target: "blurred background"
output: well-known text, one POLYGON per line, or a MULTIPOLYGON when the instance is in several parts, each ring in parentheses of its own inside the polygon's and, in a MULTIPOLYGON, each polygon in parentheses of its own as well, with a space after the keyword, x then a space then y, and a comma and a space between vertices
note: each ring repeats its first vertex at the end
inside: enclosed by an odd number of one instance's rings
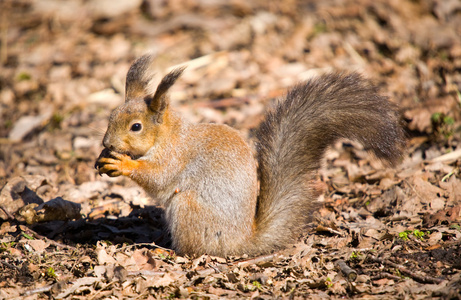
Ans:
POLYGON ((298 82, 330 70, 353 70, 361 72, 377 84, 382 92, 401 105, 409 131, 418 136, 433 137, 422 141, 433 145, 441 134, 443 142, 436 147, 457 148, 456 129, 460 121, 461 83, 461 2, 457 0, 290 0, 279 1, 207 0, 139 0, 121 1, 99 0, 1 0, 0 86, 0 187, 12 176, 23 174, 47 174, 49 180, 56 183, 62 182, 81 183, 94 180, 95 173, 91 165, 101 149, 100 144, 110 111, 124 100, 124 81, 129 65, 137 57, 149 51, 156 56, 156 71, 160 76, 173 66, 180 64, 188 65, 187 71, 172 91, 172 105, 191 121, 227 123, 247 133, 259 123, 262 113, 269 102, 284 95, 287 88, 298 82))

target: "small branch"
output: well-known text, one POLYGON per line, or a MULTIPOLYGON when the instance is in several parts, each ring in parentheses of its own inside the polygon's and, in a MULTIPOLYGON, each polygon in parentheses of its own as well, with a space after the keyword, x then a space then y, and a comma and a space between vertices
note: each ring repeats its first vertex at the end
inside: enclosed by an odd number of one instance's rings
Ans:
POLYGON ((335 234, 339 236, 343 236, 343 234, 339 231, 332 228, 321 225, 318 225, 315 230, 317 231, 315 232, 327 232, 333 234, 335 234))
POLYGON ((441 279, 435 278, 430 276, 426 276, 417 274, 402 266, 392 262, 386 259, 383 259, 371 256, 371 257, 367 258, 371 260, 371 261, 390 266, 391 267, 395 268, 400 271, 400 272, 405 274, 417 281, 422 283, 439 284, 444 281, 441 279))
POLYGON ((1 21, 0 30, 1 39, 0 58, 0 65, 2 65, 6 64, 8 57, 8 21, 7 14, 9 11, 9 3, 5 3, 7 4, 2 5, 1 21))
POLYGON ((111 281, 95 293, 92 297, 88 298, 88 300, 92 300, 99 296, 103 291, 107 290, 118 281, 111 281))
POLYGON ((4 261, 0 261, 2 264, 9 268, 13 269, 17 271, 19 271, 19 268, 16 266, 4 261))
POLYGON ((461 149, 459 149, 454 151, 437 157, 429 161, 432 162, 443 162, 452 160, 454 161, 460 158, 461 156, 461 149))
POLYGON ((210 263, 206 264, 211 268, 217 273, 221 273, 221 272, 218 268, 214 266, 210 263))
POLYGON ((20 229, 25 232, 33 235, 37 238, 40 239, 46 239, 52 245, 62 248, 74 250, 77 250, 77 248, 72 246, 63 244, 47 238, 47 237, 41 235, 29 228, 23 225, 20 225, 20 229))
POLYGON ((41 293, 49 292, 52 288, 54 284, 43 287, 37 288, 29 290, 27 290, 21 295, 25 297, 27 296, 30 296, 34 294, 41 293))
POLYGON ((390 279, 397 281, 401 281, 403 279, 400 277, 386 272, 382 272, 378 275, 370 278, 371 281, 374 281, 385 278, 390 279))
POLYGON ((225 98, 211 101, 201 102, 195 104, 196 107, 208 107, 216 109, 225 108, 235 106, 240 106, 249 102, 249 98, 245 97, 233 97, 229 98, 225 98))
POLYGON ((120 250, 124 250, 130 248, 138 247, 139 246, 149 246, 164 250, 164 251, 171 252, 175 252, 171 249, 170 249, 157 245, 156 244, 152 242, 153 243, 138 243, 130 245, 127 245, 120 248, 120 250))
POLYGON ((166 272, 159 271, 145 270, 139 270, 137 271, 128 271, 128 276, 136 276, 140 275, 145 276, 162 276, 166 274, 166 272))
POLYGON ((256 264, 273 260, 277 255, 276 253, 273 254, 265 255, 250 259, 242 261, 238 261, 230 264, 228 265, 220 265, 218 269, 218 267, 212 267, 202 270, 196 271, 199 275, 203 276, 207 276, 216 273, 221 273, 235 266, 241 267, 245 267, 254 264, 256 264))
POLYGON ((275 253, 273 254, 265 255, 242 261, 233 263, 232 266, 236 265, 240 267, 245 267, 252 264, 258 264, 264 262, 270 261, 277 257, 277 253, 275 253))
POLYGON ((348 266, 344 260, 338 260, 337 262, 336 260, 336 265, 339 267, 342 272, 346 277, 346 279, 350 282, 354 282, 357 278, 357 272, 353 269, 348 266))
POLYGON ((15 217, 2 205, 0 205, 0 209, 6 214, 8 219, 11 220, 15 220, 15 217))

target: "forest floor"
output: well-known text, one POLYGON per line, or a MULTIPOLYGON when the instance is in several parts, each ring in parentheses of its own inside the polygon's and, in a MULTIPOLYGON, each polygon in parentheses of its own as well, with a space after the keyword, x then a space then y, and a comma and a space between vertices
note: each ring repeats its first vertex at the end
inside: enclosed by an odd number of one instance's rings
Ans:
POLYGON ((2 0, 0 7, 0 299, 69 299, 238 298, 271 299, 275 298, 460 299, 461 283, 461 4, 458 0, 258 0, 172 1, 152 0, 113 1, 103 0, 2 0), (296 83, 331 70, 358 71, 378 85, 381 92, 400 106, 409 138, 405 157, 396 168, 385 168, 352 141, 342 141, 329 150, 318 176, 325 192, 320 198, 324 205, 299 239, 281 251, 262 257, 182 257, 169 250, 169 238, 163 229, 162 210, 130 179, 99 177, 93 165, 102 148, 101 142, 111 110, 123 102, 125 75, 132 61, 147 51, 156 55, 156 71, 161 74, 174 65, 186 64, 188 69, 171 91, 172 107, 190 121, 224 123, 237 128, 250 140, 266 108, 296 83))

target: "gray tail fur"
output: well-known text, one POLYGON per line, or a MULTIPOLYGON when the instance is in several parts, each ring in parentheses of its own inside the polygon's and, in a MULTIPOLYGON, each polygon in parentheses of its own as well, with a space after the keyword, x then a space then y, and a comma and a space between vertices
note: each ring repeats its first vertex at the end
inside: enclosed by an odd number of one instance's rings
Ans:
POLYGON ((277 249, 292 241, 314 210, 315 192, 309 183, 319 168, 326 149, 339 139, 344 138, 358 141, 378 158, 391 165, 395 164, 401 157, 405 144, 405 134, 400 122, 400 117, 396 106, 385 97, 379 95, 377 89, 356 73, 347 74, 331 73, 298 85, 289 91, 286 100, 279 102, 274 110, 268 113, 257 133, 258 142, 257 146, 260 177, 260 194, 256 216, 256 252, 268 252, 264 249, 277 249))

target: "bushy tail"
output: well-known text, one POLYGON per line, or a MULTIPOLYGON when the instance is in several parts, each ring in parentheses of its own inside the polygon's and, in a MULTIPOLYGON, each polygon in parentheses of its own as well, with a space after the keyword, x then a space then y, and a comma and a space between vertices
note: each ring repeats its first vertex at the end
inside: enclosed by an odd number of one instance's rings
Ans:
POLYGON ((396 107, 385 97, 379 95, 376 88, 371 85, 357 73, 345 74, 331 73, 298 85, 288 92, 286 100, 279 103, 273 111, 268 113, 266 119, 261 125, 257 133, 258 143, 258 157, 260 176, 260 195, 256 217, 256 252, 266 252, 270 249, 279 248, 290 242, 304 225, 307 218, 314 211, 315 193, 309 185, 321 163, 322 158, 327 148, 341 138, 356 140, 382 160, 391 164, 397 163, 405 146, 405 136, 396 107))

